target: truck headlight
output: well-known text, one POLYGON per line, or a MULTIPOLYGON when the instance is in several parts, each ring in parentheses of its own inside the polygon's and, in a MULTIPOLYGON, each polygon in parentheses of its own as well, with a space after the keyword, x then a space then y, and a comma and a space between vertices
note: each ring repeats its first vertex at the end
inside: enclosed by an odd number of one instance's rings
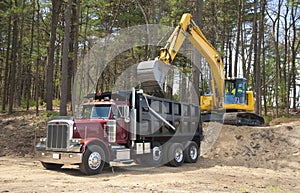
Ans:
POLYGON ((71 138, 71 143, 77 145, 78 144, 79 145, 80 144, 84 144, 84 139, 76 138, 72 139, 71 138))
POLYGON ((40 142, 41 144, 45 144, 47 139, 48 138, 40 138, 40 142))

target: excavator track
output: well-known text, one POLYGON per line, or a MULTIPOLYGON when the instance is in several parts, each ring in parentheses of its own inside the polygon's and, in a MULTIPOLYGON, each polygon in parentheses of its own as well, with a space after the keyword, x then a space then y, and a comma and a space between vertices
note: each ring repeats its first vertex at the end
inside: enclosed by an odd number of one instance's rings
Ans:
POLYGON ((149 61, 144 61, 138 64, 137 71, 137 77, 141 84, 141 86, 145 93, 150 94, 156 96, 163 97, 164 95, 164 83, 167 75, 170 68, 170 66, 159 60, 151 60, 149 61))
POLYGON ((233 125, 237 125, 242 126, 242 125, 253 126, 259 126, 264 124, 265 123, 263 117, 260 116, 254 113, 248 112, 233 112, 229 113, 225 113, 223 116, 223 124, 233 125))

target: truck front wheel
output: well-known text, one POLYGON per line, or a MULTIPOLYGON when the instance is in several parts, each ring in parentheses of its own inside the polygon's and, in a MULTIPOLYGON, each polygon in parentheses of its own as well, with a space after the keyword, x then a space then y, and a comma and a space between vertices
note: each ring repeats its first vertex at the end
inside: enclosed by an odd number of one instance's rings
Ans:
POLYGON ((78 166, 80 166, 80 171, 85 174, 89 175, 93 175, 98 174, 102 171, 105 164, 105 160, 106 160, 104 151, 100 146, 96 145, 90 145, 92 146, 88 146, 87 149, 86 149, 82 159, 82 163, 78 166))
POLYGON ((179 143, 175 143, 171 144, 169 149, 168 151, 168 155, 169 165, 176 167, 181 166, 183 164, 185 157, 184 159, 184 154, 183 145, 179 143))

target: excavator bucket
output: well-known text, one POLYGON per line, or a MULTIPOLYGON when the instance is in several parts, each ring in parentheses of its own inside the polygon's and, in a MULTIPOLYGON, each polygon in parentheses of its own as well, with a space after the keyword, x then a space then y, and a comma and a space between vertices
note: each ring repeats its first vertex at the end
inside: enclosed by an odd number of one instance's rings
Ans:
POLYGON ((138 64, 137 71, 137 77, 138 79, 141 83, 142 88, 144 92, 152 95, 164 97, 164 83, 169 70, 171 67, 163 62, 159 60, 151 60, 149 61, 144 61, 138 64))

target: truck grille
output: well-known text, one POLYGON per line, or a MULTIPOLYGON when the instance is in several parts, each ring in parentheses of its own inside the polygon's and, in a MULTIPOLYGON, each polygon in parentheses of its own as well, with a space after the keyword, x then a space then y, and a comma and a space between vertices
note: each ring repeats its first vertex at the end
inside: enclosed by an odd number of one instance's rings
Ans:
POLYGON ((57 150, 66 149, 67 147, 68 125, 66 124, 50 124, 48 125, 47 136, 47 149, 57 150))

